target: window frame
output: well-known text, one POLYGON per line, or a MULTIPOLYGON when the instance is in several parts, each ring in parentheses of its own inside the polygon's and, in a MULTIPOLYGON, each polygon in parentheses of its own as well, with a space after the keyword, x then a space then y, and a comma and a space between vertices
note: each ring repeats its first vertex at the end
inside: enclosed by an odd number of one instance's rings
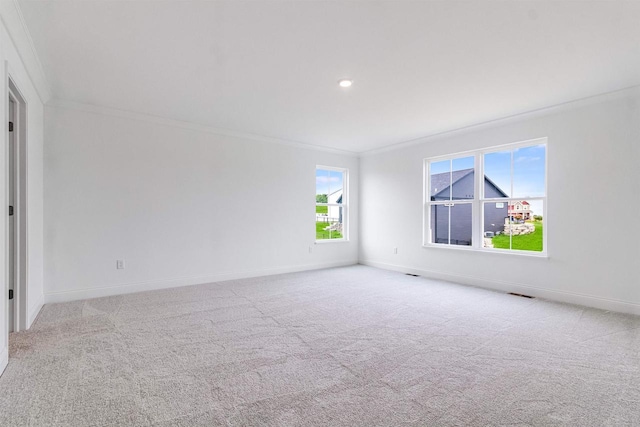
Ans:
MULTIPOLYGON (((422 247, 427 248, 441 248, 455 250, 483 252, 548 258, 548 220, 547 216, 548 208, 548 170, 549 146, 547 136, 518 142, 499 145, 478 149, 424 158, 423 163, 423 220, 422 247), (430 167, 432 163, 474 156, 474 197, 471 201, 472 209, 472 242, 469 246, 431 242, 431 207, 443 203, 436 201, 431 201, 431 180, 430 167), (507 208, 517 200, 542 201, 542 214, 544 223, 543 232, 542 252, 513 249, 483 248, 484 228, 484 204, 489 203, 506 203, 507 208), (545 145, 544 172, 544 195, 532 197, 513 197, 513 153, 511 163, 511 187, 508 198, 485 198, 484 185, 484 158, 486 154, 508 150, 512 152, 519 149, 538 145, 545 145)), ((466 200, 450 200, 454 203, 470 203, 466 200)))
POLYGON ((348 242, 349 240, 349 181, 349 170, 346 168, 320 165, 316 165, 315 171, 316 175, 318 170, 324 170, 342 173, 343 182, 342 187, 342 203, 321 203, 315 202, 315 206, 337 207, 342 208, 342 215, 343 223, 342 236, 341 238, 323 239, 319 239, 315 238, 315 244, 348 242))

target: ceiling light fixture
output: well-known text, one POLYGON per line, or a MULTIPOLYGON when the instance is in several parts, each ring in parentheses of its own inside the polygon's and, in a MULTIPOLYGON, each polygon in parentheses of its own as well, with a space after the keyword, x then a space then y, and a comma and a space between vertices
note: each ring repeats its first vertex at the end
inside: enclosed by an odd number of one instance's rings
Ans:
POLYGON ((348 88, 352 86, 353 82, 353 80, 347 79, 340 79, 338 83, 340 87, 344 88, 348 88))

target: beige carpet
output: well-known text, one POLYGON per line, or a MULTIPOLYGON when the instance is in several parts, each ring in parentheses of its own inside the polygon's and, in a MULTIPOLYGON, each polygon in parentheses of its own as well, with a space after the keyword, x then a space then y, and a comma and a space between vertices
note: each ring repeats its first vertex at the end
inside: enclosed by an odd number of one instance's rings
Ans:
POLYGON ((46 306, 32 330, 10 337, 10 364, 0 380, 0 426, 386 426, 556 426, 640 426, 640 318, 608 312, 513 296, 360 266, 242 280, 46 306))

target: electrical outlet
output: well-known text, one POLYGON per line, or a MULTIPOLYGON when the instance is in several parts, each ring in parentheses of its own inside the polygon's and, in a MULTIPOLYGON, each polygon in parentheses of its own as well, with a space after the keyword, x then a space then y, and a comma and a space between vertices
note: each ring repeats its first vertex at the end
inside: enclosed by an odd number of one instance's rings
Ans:
POLYGON ((398 253, 398 249, 399 248, 395 247, 393 249, 393 254, 397 254, 398 253))
POLYGON ((312 251, 312 246, 309 246, 309 253, 312 253, 313 249, 312 251))
POLYGON ((119 269, 124 269, 125 267, 125 261, 123 260, 117 260, 116 263, 116 268, 119 269))

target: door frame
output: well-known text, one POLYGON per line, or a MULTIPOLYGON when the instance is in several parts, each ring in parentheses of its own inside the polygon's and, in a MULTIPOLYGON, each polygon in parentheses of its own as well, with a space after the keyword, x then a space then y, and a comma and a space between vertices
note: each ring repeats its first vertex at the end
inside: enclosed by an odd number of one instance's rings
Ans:
MULTIPOLYGON (((14 129, 13 127, 15 145, 14 156, 14 181, 15 190, 14 213, 14 226, 15 230, 13 267, 15 280, 14 285, 14 332, 26 330, 28 323, 27 286, 28 280, 27 211, 27 119, 27 104, 24 97, 8 72, 7 87, 7 117, 9 109, 9 98, 14 102, 15 108, 14 129)), ((6 153, 7 193, 7 204, 5 208, 6 230, 9 230, 8 199, 10 162, 8 146, 10 136, 7 131, 6 153)), ((6 276, 8 290, 9 272, 9 262, 10 240, 7 234, 6 244, 7 256, 7 267, 6 276)))

